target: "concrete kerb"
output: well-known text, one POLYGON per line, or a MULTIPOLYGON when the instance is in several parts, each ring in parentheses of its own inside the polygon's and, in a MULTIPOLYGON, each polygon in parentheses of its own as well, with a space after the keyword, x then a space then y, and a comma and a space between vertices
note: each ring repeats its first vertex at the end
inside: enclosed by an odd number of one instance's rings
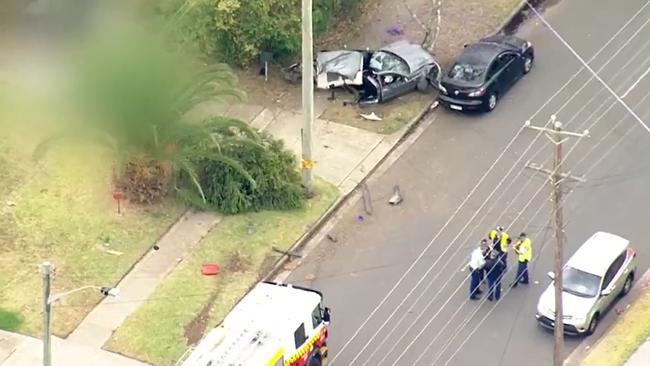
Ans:
MULTIPOLYGON (((358 191, 358 189, 377 169, 392 153, 417 127, 427 114, 434 109, 437 104, 435 98, 414 118, 403 128, 398 139, 393 144, 390 149, 368 172, 362 181, 357 183, 354 188, 342 194, 316 222, 313 226, 298 239, 291 247, 288 252, 296 252, 304 249, 307 243, 318 234, 330 219, 343 208, 358 191)), ((283 254, 275 263, 272 268, 264 278, 265 281, 274 280, 280 282, 281 278, 289 276, 286 272, 290 273, 292 271, 283 271, 284 266, 290 262, 290 258, 283 254)), ((301 253, 305 255, 308 253, 301 253)))
MULTIPOLYGON (((563 364, 565 366, 577 366, 581 363, 591 350, 597 347, 602 340, 616 323, 615 320, 606 330, 599 339, 595 340, 587 338, 581 342, 578 346, 565 360, 563 364)), ((639 298, 643 291, 644 287, 650 284, 650 269, 645 272, 641 278, 638 278, 635 284, 627 297, 631 299, 629 304, 632 304, 639 298)))
POLYGON ((495 32, 496 34, 504 32, 504 31, 523 10, 527 5, 527 0, 521 0, 519 4, 515 7, 513 9, 509 16, 497 27, 495 32))

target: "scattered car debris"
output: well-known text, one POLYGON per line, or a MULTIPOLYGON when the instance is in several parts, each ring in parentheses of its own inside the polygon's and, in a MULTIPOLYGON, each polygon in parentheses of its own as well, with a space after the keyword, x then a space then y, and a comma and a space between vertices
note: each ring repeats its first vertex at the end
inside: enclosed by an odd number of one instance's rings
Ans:
POLYGON ((367 120, 376 121, 381 121, 382 119, 381 117, 377 116, 375 112, 373 112, 369 114, 360 114, 361 117, 367 120))
POLYGON ((218 265, 213 263, 208 263, 210 264, 202 264, 201 267, 201 271, 202 275, 207 276, 214 276, 218 274, 219 272, 219 267, 218 265))
POLYGON ((284 250, 274 247, 272 247, 272 250, 278 253, 283 254, 289 257, 290 260, 293 260, 295 258, 302 258, 302 255, 295 252, 284 250))
POLYGON ((401 203, 403 199, 401 193, 400 189, 398 185, 395 185, 393 190, 394 192, 393 194, 388 201, 390 205, 397 205, 401 203))
POLYGON ((338 238, 333 235, 334 234, 328 233, 326 236, 328 240, 332 241, 330 242, 336 243, 338 242, 338 238))

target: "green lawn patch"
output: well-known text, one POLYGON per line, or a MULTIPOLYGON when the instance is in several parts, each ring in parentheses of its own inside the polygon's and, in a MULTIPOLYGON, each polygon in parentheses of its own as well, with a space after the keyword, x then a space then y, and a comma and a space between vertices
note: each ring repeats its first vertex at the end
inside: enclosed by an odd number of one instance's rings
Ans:
POLYGON ((288 248, 332 205, 338 195, 336 188, 323 182, 317 182, 318 195, 309 201, 304 210, 261 212, 225 217, 221 223, 199 243, 189 256, 174 269, 144 304, 123 323, 106 345, 108 349, 158 365, 173 365, 182 355, 190 344, 200 339, 206 330, 219 323, 236 302, 269 268, 276 257, 271 247, 288 248), (203 277, 199 271, 202 263, 217 263, 220 267, 220 275, 213 277, 203 277))
POLYGON ((646 287, 642 295, 622 316, 612 328, 592 349, 580 365, 583 366, 621 366, 632 354, 650 335, 650 290, 646 287))
MULTIPOLYGON (((112 166, 110 156, 104 151, 87 147, 56 149, 43 163, 35 164, 30 158, 4 147, 3 168, 9 167, 13 171, 0 173, 0 185, 3 195, 0 204, 0 307, 5 315, 1 315, 0 328, 7 327, 19 332, 34 335, 41 330, 41 280, 38 270, 39 262, 50 260, 56 268, 51 290, 56 293, 87 285, 115 285, 183 212, 183 207, 170 201, 144 208, 125 205, 122 215, 118 215, 112 196, 110 175, 112 166)), ((64 336, 71 332, 99 300, 100 296, 89 291, 69 298, 53 307, 53 330, 55 334, 64 336)))
POLYGON ((0 329, 8 331, 16 331, 20 329, 20 327, 24 321, 24 317, 19 313, 12 312, 0 309, 0 329))

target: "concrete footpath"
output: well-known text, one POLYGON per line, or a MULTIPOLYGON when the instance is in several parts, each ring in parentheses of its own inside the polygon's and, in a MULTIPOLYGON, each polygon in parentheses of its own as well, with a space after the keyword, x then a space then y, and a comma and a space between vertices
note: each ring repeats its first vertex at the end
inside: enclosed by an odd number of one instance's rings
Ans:
POLYGON ((101 349, 112 334, 122 323, 126 318, 140 306, 181 259, 185 257, 189 252, 221 219, 213 213, 195 212, 186 212, 157 243, 158 250, 152 248, 117 285, 120 290, 119 296, 114 298, 107 297, 93 309, 67 339, 67 341, 97 349, 101 349))
MULTIPOLYGON (((122 356, 109 352, 63 340, 54 336, 52 339, 52 365, 66 366, 150 366, 144 363, 122 356)), ((0 366, 40 366, 43 364, 42 357, 42 343, 40 339, 29 337, 7 332, 0 330, 0 366)))
POLYGON ((648 366, 650 363, 650 338, 648 338, 634 353, 623 366, 648 366))

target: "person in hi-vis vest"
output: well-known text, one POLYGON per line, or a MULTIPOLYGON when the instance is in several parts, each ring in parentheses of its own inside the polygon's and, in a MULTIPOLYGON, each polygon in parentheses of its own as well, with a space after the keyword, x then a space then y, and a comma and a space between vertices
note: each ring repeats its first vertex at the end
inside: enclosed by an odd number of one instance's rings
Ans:
POLYGON ((526 234, 522 232, 519 237, 519 241, 515 244, 514 249, 518 256, 518 264, 517 275, 512 287, 516 287, 520 283, 525 284, 529 284, 528 264, 532 258, 532 248, 531 241, 526 234))
POLYGON ((511 242, 511 240, 506 232, 502 226, 498 226, 494 229, 488 232, 488 238, 492 243, 492 248, 498 252, 500 261, 502 262, 504 267, 504 272, 507 267, 507 263, 508 247, 511 242))

